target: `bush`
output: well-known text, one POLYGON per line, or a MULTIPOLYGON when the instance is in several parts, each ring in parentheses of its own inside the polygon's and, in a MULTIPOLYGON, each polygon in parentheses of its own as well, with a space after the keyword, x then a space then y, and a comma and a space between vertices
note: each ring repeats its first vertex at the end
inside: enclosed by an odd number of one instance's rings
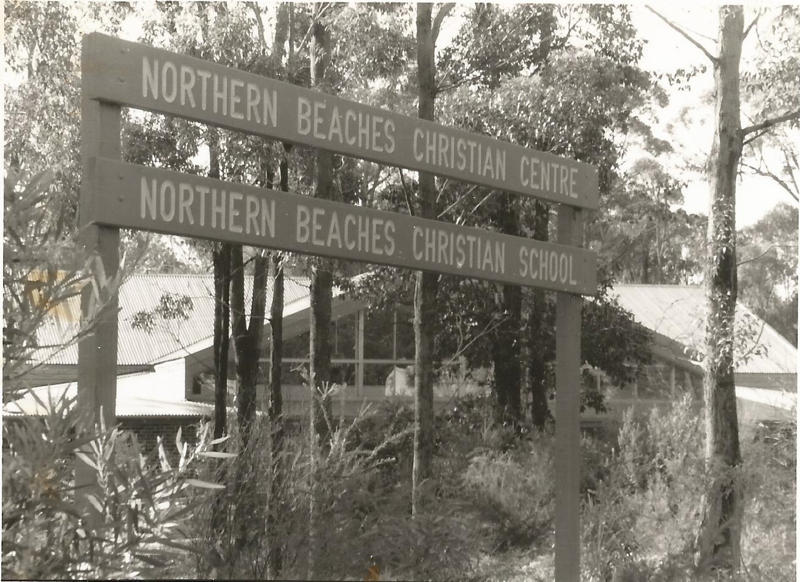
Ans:
POLYGON ((583 562, 584 578, 603 580, 617 572, 636 577, 667 579, 687 576, 691 567, 694 538, 699 528, 701 502, 707 480, 702 451, 703 438, 698 414, 692 400, 687 397, 666 410, 654 408, 644 422, 638 421, 629 410, 625 414, 618 438, 618 450, 607 458, 596 473, 602 475, 587 492, 582 513, 583 533, 583 562))
POLYGON ((796 424, 788 423, 758 435, 756 439, 743 443, 742 450, 745 477, 744 482, 746 499, 744 527, 742 534, 742 552, 745 572, 750 580, 796 580, 796 424))
POLYGON ((554 457, 552 437, 548 435, 535 435, 524 441, 513 451, 501 452, 491 449, 479 453, 472 458, 464 474, 464 482, 468 493, 481 513, 497 526, 496 549, 503 550, 516 546, 529 545, 551 529, 554 509, 555 482, 554 457))
POLYGON ((83 435, 75 429, 82 426, 73 402, 65 398, 53 403, 47 416, 14 419, 3 426, 3 546, 2 575, 8 578, 106 578, 182 576, 181 562, 193 549, 183 528, 195 505, 214 484, 194 479, 193 466, 200 464, 208 430, 200 430, 200 444, 194 449, 177 439, 180 460, 177 467, 170 467, 163 444, 159 443, 159 461, 151 462, 140 453, 136 438, 115 428, 98 427, 89 434, 83 435), (76 460, 90 469, 94 482, 89 491, 75 491, 73 471, 76 460), (199 493, 190 494, 192 486, 199 486, 199 493))

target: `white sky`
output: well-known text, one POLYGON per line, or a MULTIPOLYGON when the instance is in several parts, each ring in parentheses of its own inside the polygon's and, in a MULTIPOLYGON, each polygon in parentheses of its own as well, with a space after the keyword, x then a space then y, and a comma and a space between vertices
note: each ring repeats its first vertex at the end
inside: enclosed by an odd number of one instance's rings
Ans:
MULTIPOLYGON (((697 74, 689 90, 673 94, 666 111, 660 112, 657 121, 657 135, 673 142, 676 151, 667 167, 689 183, 685 192, 685 207, 687 211, 707 213, 709 188, 703 175, 696 172, 690 172, 685 166, 688 161, 702 160, 710 148, 713 134, 711 107, 698 107, 704 94, 708 94, 714 88, 710 65, 704 73, 697 74), (688 126, 681 126, 677 115, 685 106, 691 106, 693 123, 688 126), (666 130, 670 124, 675 128, 671 134, 666 130)), ((644 68, 658 72, 670 73, 681 67, 687 68, 707 61, 705 56, 694 46, 647 10, 642 3, 633 3, 632 8, 633 22, 646 42, 642 63, 644 68)), ((692 3, 682 0, 675 2, 653 1, 654 7, 665 16, 689 32, 710 51, 714 52, 717 27, 717 3, 692 3)), ((737 226, 742 227, 754 223, 779 202, 792 202, 791 198, 769 179, 745 175, 739 182, 737 190, 737 226)), ((444 23, 439 47, 448 42, 448 37, 455 33, 454 18, 444 23)), ((138 21, 124 27, 121 36, 134 42, 138 33, 138 21)), ((633 151, 627 161, 631 163, 638 154, 633 151)))
MULTIPOLYGON (((691 105, 693 124, 676 129, 674 144, 677 151, 674 161, 676 169, 683 159, 702 160, 710 149, 713 136, 713 109, 709 106, 702 106, 702 97, 713 91, 713 76, 710 65, 705 72, 696 76, 689 91, 673 94, 669 105, 660 120, 663 128, 672 123, 677 123, 677 115, 681 108, 691 105)), ((643 66, 654 71, 672 72, 681 67, 686 68, 708 61, 701 51, 641 5, 635 5, 632 11, 633 20, 643 38, 648 40, 643 57, 643 66)), ((755 223, 779 202, 794 203, 789 195, 767 177, 745 176, 738 181, 736 221, 739 228, 755 223)), ((653 3, 656 10, 688 32, 714 55, 716 43, 718 4, 659 3, 653 3)), ((687 211, 707 214, 709 187, 701 173, 684 173, 682 177, 690 181, 685 193, 687 211)), ((749 23, 752 14, 745 9, 745 22, 749 23)), ((742 58, 746 60, 749 46, 745 44, 742 58)), ((748 42, 755 37, 751 33, 748 42)), ((667 138, 666 133, 659 137, 667 138)))

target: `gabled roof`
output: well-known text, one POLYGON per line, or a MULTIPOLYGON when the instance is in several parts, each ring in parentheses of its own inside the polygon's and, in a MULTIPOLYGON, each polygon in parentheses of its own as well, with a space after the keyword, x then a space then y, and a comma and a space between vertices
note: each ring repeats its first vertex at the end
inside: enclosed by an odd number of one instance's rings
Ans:
MULTIPOLYGON (((654 332, 683 345, 689 353, 702 346, 705 324, 705 290, 699 286, 617 284, 610 293, 618 298, 621 306, 632 313, 635 320, 654 332)), ((736 329, 745 342, 744 352, 752 351, 748 357, 737 363, 736 372, 740 374, 795 374, 797 370, 797 349, 774 329, 750 311, 746 306, 739 302, 736 311, 736 329), (756 352, 755 347, 763 348, 763 353, 756 352)))
MULTIPOLYGON (((150 365, 189 353, 193 346, 212 337, 214 308, 213 275, 135 274, 121 284, 119 301, 118 366, 150 365), (189 297, 193 306, 186 319, 163 320, 156 317, 154 329, 150 332, 131 326, 136 312, 152 310, 166 293, 189 297)), ((57 345, 74 336, 78 328, 77 323, 80 319, 80 297, 73 297, 66 306, 61 305, 38 331, 39 345, 57 345)), ((297 311, 297 304, 307 304, 309 293, 309 278, 286 277, 284 281, 284 311, 297 311)), ((77 343, 59 351, 55 348, 41 349, 34 354, 33 361, 44 361, 50 364, 73 365, 77 363, 77 343)), ((252 291, 252 277, 246 277, 245 282, 245 304, 249 308, 252 291)), ((267 311, 272 299, 272 288, 267 288, 267 311)))

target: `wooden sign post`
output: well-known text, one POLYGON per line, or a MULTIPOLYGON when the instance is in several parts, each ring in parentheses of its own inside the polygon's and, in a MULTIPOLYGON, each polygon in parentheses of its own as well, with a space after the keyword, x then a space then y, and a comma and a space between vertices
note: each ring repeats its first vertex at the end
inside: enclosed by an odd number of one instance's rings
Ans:
MULTIPOLYGON (((590 165, 328 95, 201 60, 95 33, 84 37, 82 60, 82 178, 80 216, 89 249, 100 254, 104 278, 114 277, 118 269, 119 227, 125 227, 466 276, 557 291, 556 501, 556 580, 579 580, 579 482, 580 472, 579 419, 581 294, 594 294, 596 288, 596 254, 583 248, 580 209, 598 208, 598 171, 590 165), (183 117, 217 126, 461 180, 560 204, 557 244, 409 216, 120 162, 120 105, 183 117)), ((115 423, 117 323, 117 296, 101 297, 102 310, 90 332, 80 341, 78 393, 80 406, 103 416, 108 427, 115 423)), ((98 300, 88 288, 82 306, 87 320, 97 312, 98 300)))
MULTIPOLYGON (((576 581, 580 580, 580 534, 579 513, 580 503, 579 490, 581 465, 580 442, 580 404, 581 360, 580 351, 581 329, 581 296, 560 291, 557 295, 556 314, 556 440, 555 446, 556 494, 555 520, 556 524, 555 559, 555 580, 576 581)), ((561 206, 558 211, 557 237, 559 243, 578 246, 582 244, 583 232, 581 212, 566 206, 561 206)))

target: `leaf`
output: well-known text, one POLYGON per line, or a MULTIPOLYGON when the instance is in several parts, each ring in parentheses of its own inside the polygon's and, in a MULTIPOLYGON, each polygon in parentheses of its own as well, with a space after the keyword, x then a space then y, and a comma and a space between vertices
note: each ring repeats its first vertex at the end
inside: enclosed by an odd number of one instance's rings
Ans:
POLYGON ((91 505, 100 513, 103 514, 104 512, 102 506, 95 496, 92 494, 87 494, 86 496, 91 505))
POLYGON ((134 557, 148 564, 156 567, 161 568, 165 567, 168 564, 165 562, 157 559, 157 558, 143 554, 137 553, 133 553, 134 557))
POLYGON ((212 440, 209 444, 213 446, 214 445, 220 444, 227 441, 230 437, 230 435, 228 435, 212 440))
POLYGON ((175 440, 176 448, 178 451, 182 451, 182 428, 180 425, 179 427, 176 434, 175 440))
POLYGON ((203 451, 198 453, 198 455, 211 458, 236 458, 237 456, 236 454, 224 452, 207 451, 203 451))
POLYGON ((75 451, 75 454, 79 459, 92 468, 97 471, 99 471, 98 467, 86 454, 80 451, 75 451))
POLYGON ((216 490, 225 489, 224 485, 209 482, 196 479, 187 479, 187 484, 195 487, 208 489, 212 489, 216 490))
POLYGON ((198 548, 189 545, 171 541, 165 538, 154 538, 153 541, 160 544, 177 549, 190 552, 195 554, 199 552, 198 548))

